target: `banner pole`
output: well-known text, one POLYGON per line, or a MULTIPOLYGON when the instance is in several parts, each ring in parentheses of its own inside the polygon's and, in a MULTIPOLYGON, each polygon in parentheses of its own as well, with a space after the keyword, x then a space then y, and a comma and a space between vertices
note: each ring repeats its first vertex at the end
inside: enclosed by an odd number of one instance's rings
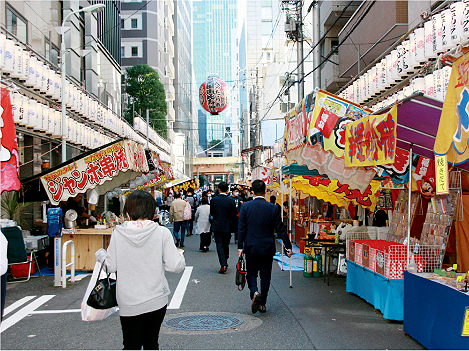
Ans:
MULTIPOLYGON (((290 174, 289 179, 289 186, 290 184, 289 193, 289 235, 290 243, 292 240, 292 178, 290 174)), ((292 288, 292 259, 290 256, 290 288, 292 288)))
MULTIPOLYGON (((283 178, 282 169, 280 169, 279 183, 280 187, 281 201, 281 213, 282 223, 283 221, 283 207, 284 209, 283 200, 284 196, 283 195, 283 178)), ((284 243, 282 239, 282 246, 281 253, 282 265, 281 270, 284 271, 284 265, 283 267, 284 261, 284 243)))
POLYGON ((412 200, 411 202, 412 186, 412 173, 413 151, 413 145, 411 142, 410 146, 409 155, 409 173, 408 194, 408 208, 407 229, 407 270, 408 270, 410 262, 410 243, 411 221, 411 208, 412 200))

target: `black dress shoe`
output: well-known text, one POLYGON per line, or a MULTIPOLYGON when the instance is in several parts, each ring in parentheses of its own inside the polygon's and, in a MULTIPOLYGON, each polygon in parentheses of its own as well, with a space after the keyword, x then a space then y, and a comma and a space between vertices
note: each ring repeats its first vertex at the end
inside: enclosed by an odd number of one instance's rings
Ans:
POLYGON ((227 270, 227 267, 226 266, 222 266, 219 271, 218 273, 223 274, 225 274, 227 270))
POLYGON ((178 247, 183 248, 185 247, 185 245, 181 245, 178 247))
POLYGON ((266 313, 266 307, 265 305, 261 306, 263 305, 259 305, 259 312, 262 313, 266 313))
POLYGON ((175 246, 178 247, 179 247, 180 239, 176 239, 176 243, 175 246))
POLYGON ((255 292, 252 301, 251 309, 253 314, 254 314, 259 311, 259 303, 261 300, 261 294, 259 292, 255 292))

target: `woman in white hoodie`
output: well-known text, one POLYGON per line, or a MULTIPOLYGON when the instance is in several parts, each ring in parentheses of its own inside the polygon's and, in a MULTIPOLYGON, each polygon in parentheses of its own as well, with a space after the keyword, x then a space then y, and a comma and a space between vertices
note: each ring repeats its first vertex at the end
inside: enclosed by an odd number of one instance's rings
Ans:
POLYGON ((116 293, 123 335, 124 349, 154 349, 158 349, 158 338, 160 327, 165 315, 170 291, 164 272, 167 271, 177 273, 181 272, 185 267, 185 261, 183 255, 179 253, 173 241, 171 232, 166 228, 152 221, 156 206, 156 200, 147 192, 138 189, 128 196, 124 207, 124 214, 128 216, 128 220, 123 224, 116 227, 112 234, 108 250, 101 249, 96 252, 96 257, 99 262, 105 262, 109 272, 117 272, 116 293))

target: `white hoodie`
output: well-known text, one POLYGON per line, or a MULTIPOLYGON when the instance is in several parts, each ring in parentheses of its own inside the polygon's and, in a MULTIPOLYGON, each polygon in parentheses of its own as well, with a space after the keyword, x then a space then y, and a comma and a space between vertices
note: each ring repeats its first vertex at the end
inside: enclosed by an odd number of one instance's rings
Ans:
POLYGON ((181 272, 185 267, 185 259, 179 253, 175 245, 170 231, 154 222, 142 228, 136 226, 131 222, 126 222, 122 225, 117 226, 113 232, 107 252, 106 264, 109 272, 117 272, 117 300, 119 307, 119 315, 124 316, 133 316, 161 309, 168 303, 168 296, 170 292, 164 273, 166 271, 177 273, 181 272))

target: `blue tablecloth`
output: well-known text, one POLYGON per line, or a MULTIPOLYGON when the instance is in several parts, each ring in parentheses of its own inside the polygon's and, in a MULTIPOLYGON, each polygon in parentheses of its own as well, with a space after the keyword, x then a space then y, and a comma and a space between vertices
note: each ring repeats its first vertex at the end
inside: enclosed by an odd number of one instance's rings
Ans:
POLYGON ((464 320, 465 308, 469 306, 469 294, 460 291, 437 281, 430 280, 425 278, 419 273, 416 274, 405 272, 404 277, 404 289, 405 293, 404 312, 404 331, 428 349, 469 349, 469 337, 461 337, 464 320))
POLYGON ((402 321, 404 317, 404 279, 389 279, 368 269, 354 263, 354 262, 347 260, 347 268, 346 291, 357 295, 365 300, 381 311, 384 319, 402 321))

